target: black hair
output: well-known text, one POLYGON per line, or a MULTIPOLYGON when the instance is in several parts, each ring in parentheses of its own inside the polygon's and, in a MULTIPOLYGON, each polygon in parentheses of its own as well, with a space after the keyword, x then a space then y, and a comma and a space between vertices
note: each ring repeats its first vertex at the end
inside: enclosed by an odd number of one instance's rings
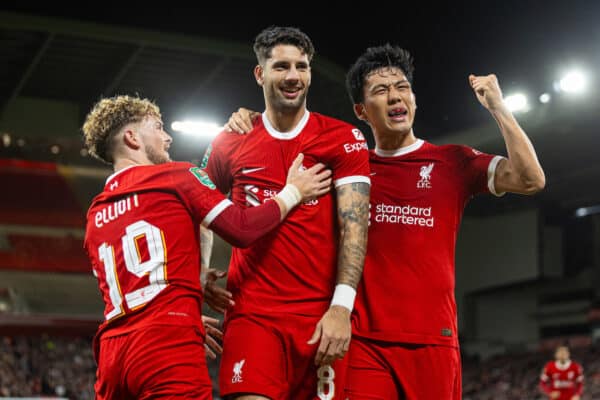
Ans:
POLYGON ((364 98, 364 94, 363 90, 366 78, 374 71, 384 68, 398 68, 403 71, 408 81, 412 84, 414 68, 412 57, 408 51, 398 46, 393 46, 388 43, 382 46, 371 47, 366 50, 355 62, 350 68, 346 76, 346 87, 353 104, 358 104, 363 102, 364 98))
POLYGON ((288 27, 270 26, 258 34, 255 39, 253 47, 255 53, 259 64, 263 64, 265 60, 271 57, 271 52, 274 47, 278 45, 291 45, 295 46, 308 56, 309 61, 311 61, 315 51, 314 47, 309 37, 303 32, 297 28, 293 27, 288 27))

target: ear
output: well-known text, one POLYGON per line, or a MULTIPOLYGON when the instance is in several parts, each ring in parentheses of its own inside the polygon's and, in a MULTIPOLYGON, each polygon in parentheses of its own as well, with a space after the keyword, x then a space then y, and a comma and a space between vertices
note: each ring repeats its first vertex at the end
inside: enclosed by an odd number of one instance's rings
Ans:
POLYGON ((136 132, 130 129, 126 129, 123 136, 123 140, 126 146, 135 150, 139 149, 141 145, 140 141, 136 132))
POLYGON ((263 86, 264 78, 264 71, 263 67, 259 64, 260 65, 256 65, 254 69, 254 74, 257 84, 262 87, 263 86))
POLYGON ((412 100, 415 105, 415 109, 417 108, 416 99, 416 95, 415 93, 411 91, 411 94, 412 100))
POLYGON ((368 118, 363 104, 359 103, 360 104, 354 104, 353 107, 354 112, 357 118, 364 121, 368 123, 368 118))

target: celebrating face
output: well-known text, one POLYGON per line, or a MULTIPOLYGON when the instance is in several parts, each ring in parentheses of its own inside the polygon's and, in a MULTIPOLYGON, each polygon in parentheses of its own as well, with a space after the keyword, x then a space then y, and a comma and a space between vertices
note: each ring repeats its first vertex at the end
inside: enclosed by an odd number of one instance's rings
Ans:
POLYGON ((305 107, 305 103, 308 90, 311 80, 311 71, 308 56, 301 51, 298 47, 291 45, 277 45, 272 49, 270 57, 265 61, 264 65, 260 65, 255 68, 255 76, 258 83, 263 86, 266 103, 276 110, 281 111, 294 111, 301 107, 305 107))

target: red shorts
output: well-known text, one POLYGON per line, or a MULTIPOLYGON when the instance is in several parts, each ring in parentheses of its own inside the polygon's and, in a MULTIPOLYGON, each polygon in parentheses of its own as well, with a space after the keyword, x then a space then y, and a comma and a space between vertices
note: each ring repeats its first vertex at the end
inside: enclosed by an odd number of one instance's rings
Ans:
POLYGON ((438 345, 425 345, 389 343, 369 340, 363 338, 353 337, 350 347, 347 376, 346 395, 349 400, 390 400, 394 399, 413 400, 433 399, 460 400, 462 391, 460 355, 458 348, 438 345))
POLYGON ((243 315, 228 320, 225 328, 219 378, 221 396, 244 393, 264 396, 274 400, 325 400, 342 399, 347 357, 332 364, 320 367, 315 366, 314 359, 319 344, 307 345, 320 318, 290 315, 265 317, 243 315))
POLYGON ((204 341, 200 328, 192 326, 153 326, 122 335, 100 339, 96 387, 96 400, 111 399, 151 399, 159 397, 163 399, 212 399, 212 387, 208 373, 205 356, 204 341))

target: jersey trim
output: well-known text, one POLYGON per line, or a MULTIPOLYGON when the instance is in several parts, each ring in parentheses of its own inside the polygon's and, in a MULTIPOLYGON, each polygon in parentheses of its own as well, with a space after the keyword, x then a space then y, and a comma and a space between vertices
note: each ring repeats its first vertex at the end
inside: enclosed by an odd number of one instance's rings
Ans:
POLYGON ((220 213, 224 211, 225 209, 234 204, 228 199, 224 199, 215 206, 205 217, 201 224, 205 227, 208 227, 220 213))
POLYGON ((572 362, 573 361, 569 360, 563 365, 562 366, 559 362, 555 361, 554 364, 557 370, 564 371, 566 370, 571 366, 572 362))
POLYGON ((384 150, 376 147, 375 150, 376 155, 383 157, 394 157, 404 155, 413 152, 417 150, 424 144, 424 140, 418 138, 417 141, 410 145, 393 150, 384 150))
POLYGON ((353 183, 366 183, 370 185, 371 183, 370 178, 365 176, 355 175, 357 176, 349 176, 338 179, 334 181, 334 185, 336 188, 343 185, 353 183))
POLYGON ((506 192, 497 193, 494 182, 496 169, 498 164, 504 157, 500 156, 494 156, 490 162, 488 168, 488 188, 490 192, 494 195, 498 197, 504 196, 506 192))
POLYGON ((294 129, 289 132, 281 132, 275 129, 269 121, 265 111, 262 115, 262 120, 265 128, 270 135, 278 139, 285 140, 289 140, 293 139, 300 134, 301 131, 303 130, 307 123, 310 115, 309 110, 305 109, 305 113, 299 122, 294 129))
POLYGON ((137 165, 132 165, 128 166, 115 172, 109 176, 106 180, 105 184, 108 184, 109 182, 110 181, 118 175, 127 170, 134 167, 139 166, 137 165))

